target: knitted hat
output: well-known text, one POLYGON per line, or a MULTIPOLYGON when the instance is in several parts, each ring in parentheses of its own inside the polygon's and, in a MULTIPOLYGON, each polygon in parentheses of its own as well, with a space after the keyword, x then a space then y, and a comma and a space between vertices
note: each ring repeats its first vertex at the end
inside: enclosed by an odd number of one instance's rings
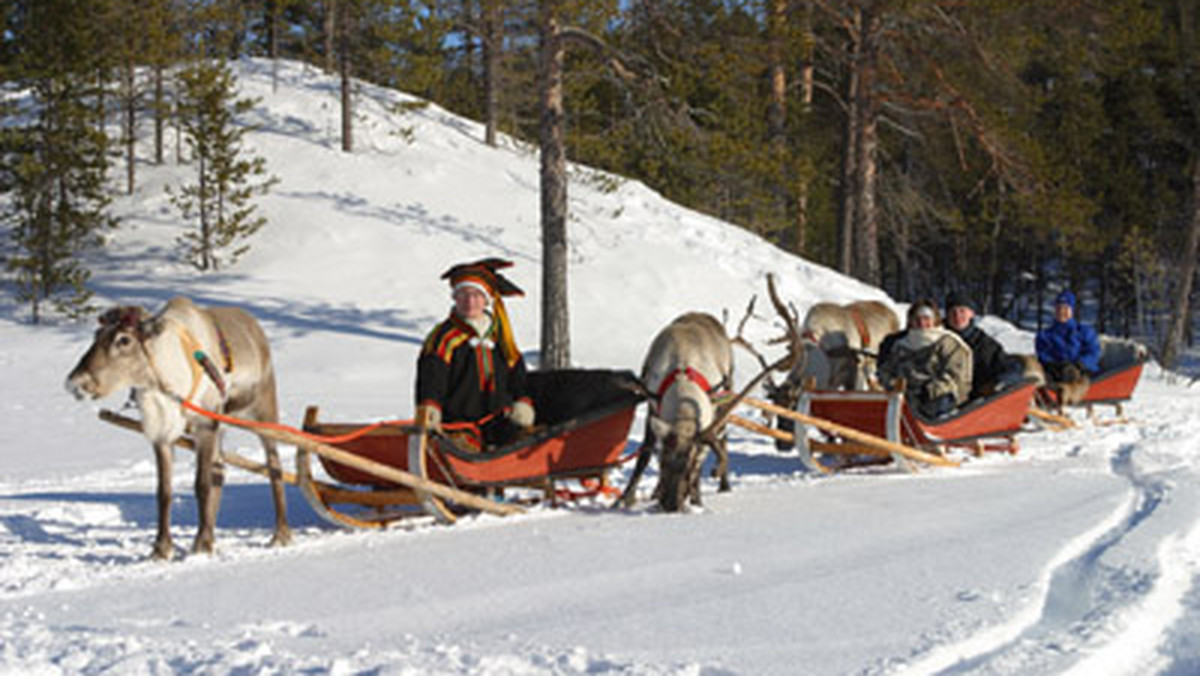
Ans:
POLYGON ((523 296, 525 292, 497 271, 513 266, 512 261, 496 258, 487 258, 469 263, 455 265, 441 275, 441 279, 447 279, 454 290, 466 287, 478 289, 488 295, 493 305, 493 314, 499 340, 509 366, 513 366, 520 357, 503 300, 503 296, 523 296))
POLYGON ((1076 298, 1073 292, 1069 290, 1064 290, 1058 294, 1055 300, 1055 305, 1064 304, 1070 306, 1074 310, 1076 306, 1076 298))
POLYGON ((944 307, 947 315, 953 307, 966 307, 977 313, 979 312, 979 307, 970 293, 964 290, 954 290, 949 293, 945 299, 944 307))

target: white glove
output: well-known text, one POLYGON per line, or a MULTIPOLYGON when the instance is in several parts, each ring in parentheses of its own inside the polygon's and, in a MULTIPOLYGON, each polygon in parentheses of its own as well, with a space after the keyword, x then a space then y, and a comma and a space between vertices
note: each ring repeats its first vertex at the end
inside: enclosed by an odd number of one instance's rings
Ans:
POLYGON ((515 402, 508 413, 508 417, 513 423, 519 427, 528 429, 533 426, 535 419, 535 411, 532 405, 526 400, 522 399, 515 402))

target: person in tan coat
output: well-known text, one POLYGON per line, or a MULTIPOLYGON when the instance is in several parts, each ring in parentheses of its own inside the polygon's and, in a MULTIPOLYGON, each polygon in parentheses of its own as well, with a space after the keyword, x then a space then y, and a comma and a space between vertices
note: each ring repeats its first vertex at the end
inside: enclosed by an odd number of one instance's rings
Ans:
POLYGON ((973 357, 971 349, 957 334, 942 327, 937 304, 931 300, 920 300, 909 311, 909 326, 902 335, 893 341, 885 354, 881 355, 879 370, 880 381, 889 387, 894 387, 903 381, 905 394, 910 404, 920 416, 931 419, 946 415, 968 399, 972 385, 973 357))

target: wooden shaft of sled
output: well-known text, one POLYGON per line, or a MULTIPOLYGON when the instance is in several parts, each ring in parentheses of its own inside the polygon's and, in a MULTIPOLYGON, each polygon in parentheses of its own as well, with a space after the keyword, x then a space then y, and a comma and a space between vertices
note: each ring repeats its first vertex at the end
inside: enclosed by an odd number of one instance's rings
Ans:
POLYGON ((929 453, 830 421, 796 412, 769 402, 746 396, 743 403, 777 415, 795 420, 841 436, 869 447, 877 448, 884 451, 898 454, 910 459, 934 465, 956 467, 961 463, 933 454, 929 453))
MULTIPOLYGON (((270 477, 270 469, 264 464, 258 463, 238 454, 222 449, 221 456, 224 461, 233 466, 266 477, 270 477)), ((122 428, 140 433, 142 432, 142 425, 140 421, 119 414, 108 410, 101 410, 99 414, 100 419, 122 428)), ((195 442, 188 437, 180 437, 174 444, 195 452, 195 442)), ((281 470, 281 477, 285 483, 294 485, 298 483, 294 473, 281 470)), ((322 484, 332 488, 332 485, 322 484)))
POLYGON ((439 483, 431 481, 419 476, 354 454, 330 445, 318 442, 286 429, 256 427, 234 423, 229 423, 260 435, 301 448, 315 454, 368 473, 382 479, 427 492, 436 496, 473 509, 502 516, 524 512, 519 506, 500 503, 439 483))
POLYGON ((1048 412, 1035 407, 1028 408, 1028 414, 1032 416, 1046 421, 1064 428, 1075 427, 1075 422, 1069 418, 1048 412))
POLYGON ((729 423, 760 434, 777 439, 789 442, 794 441, 794 435, 786 431, 778 430, 752 420, 736 415, 729 415, 728 421, 729 423))

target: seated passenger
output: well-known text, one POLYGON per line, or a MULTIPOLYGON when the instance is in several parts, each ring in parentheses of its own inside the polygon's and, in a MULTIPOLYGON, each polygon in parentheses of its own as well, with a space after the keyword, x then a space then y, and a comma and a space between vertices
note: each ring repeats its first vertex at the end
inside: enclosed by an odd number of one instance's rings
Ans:
POLYGON ((1075 317, 1076 296, 1068 289, 1056 296, 1054 324, 1036 334, 1035 346, 1037 355, 1051 381, 1070 381, 1096 375, 1099 371, 1100 342, 1094 329, 1077 321, 1075 317))
POLYGON ((1092 327, 1079 323, 1075 318, 1076 296, 1069 290, 1064 290, 1055 299, 1055 323, 1037 334, 1035 342, 1036 353, 1052 386, 1057 386, 1063 391, 1062 385, 1068 385, 1073 393, 1081 395, 1091 378, 1099 372, 1100 344, 1097 334, 1092 327))
POLYGON ((972 357, 970 347, 956 334, 942 327, 936 304, 931 300, 921 300, 914 304, 909 313, 909 325, 902 337, 893 340, 885 354, 882 349, 879 369, 880 381, 892 389, 902 380, 907 399, 916 412, 929 419, 945 415, 967 400, 972 380, 972 357))
POLYGON ((969 397, 973 399, 990 395, 1015 381, 1013 374, 1013 362, 1000 344, 979 327, 976 317, 978 306, 967 293, 960 291, 953 291, 945 298, 946 323, 949 329, 958 335, 971 348, 973 356, 972 385, 969 397))

